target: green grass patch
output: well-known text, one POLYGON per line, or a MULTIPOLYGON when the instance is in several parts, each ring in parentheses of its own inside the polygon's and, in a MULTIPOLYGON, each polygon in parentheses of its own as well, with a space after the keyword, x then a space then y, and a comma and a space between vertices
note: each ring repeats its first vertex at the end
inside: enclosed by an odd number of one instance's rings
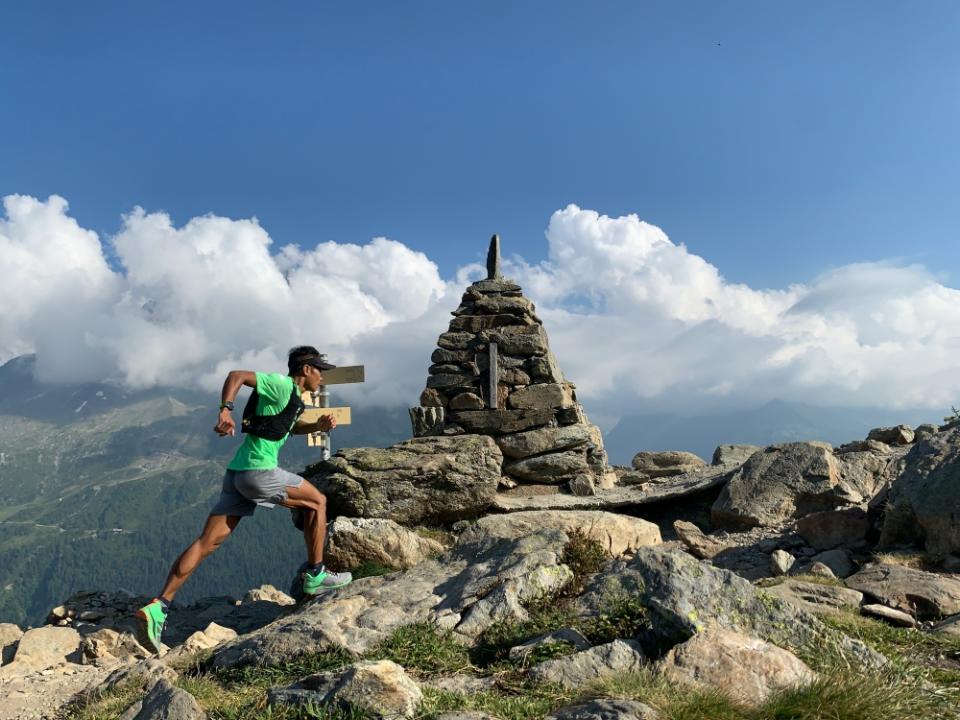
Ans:
POLYGON ((453 674, 471 668, 471 664, 467 648, 455 639, 451 631, 439 629, 436 625, 428 623, 418 623, 400 627, 376 647, 364 656, 368 659, 389 659, 409 670, 415 670, 425 675, 453 674))
POLYGON ((108 690, 82 695, 65 708, 64 717, 68 720, 114 720, 131 704, 145 694, 145 679, 139 678, 125 683, 119 684, 108 690))
POLYGON ((650 628, 650 621, 645 607, 638 597, 629 595, 612 599, 606 608, 597 616, 584 621, 579 628, 594 645, 610 642, 618 638, 632 638, 644 630, 650 628))
POLYGON ((389 566, 374 562, 365 562, 350 570, 354 580, 369 577, 387 575, 398 571, 397 569, 389 566))
POLYGON ((864 642, 894 661, 904 670, 916 676, 921 680, 952 689, 960 704, 960 638, 940 633, 925 632, 914 629, 896 627, 881 621, 859 615, 850 611, 842 611, 835 614, 822 618, 826 624, 864 642))
POLYGON ((582 589, 582 584, 587 576, 599 572, 604 567, 611 557, 603 545, 578 528, 567 531, 568 541, 561 555, 561 562, 566 565, 573 571, 574 580, 568 594, 578 594, 582 589))
POLYGON ((574 700, 576 693, 551 684, 535 683, 524 680, 518 676, 507 674, 500 678, 496 689, 464 695, 423 687, 424 698, 419 710, 418 718, 429 720, 444 712, 455 711, 476 711, 488 713, 504 720, 530 720, 541 718, 574 700))
POLYGON ((566 627, 576 626, 578 621, 568 601, 558 600, 544 600, 528 608, 529 618, 525 621, 506 620, 496 622, 481 633, 471 651, 471 657, 474 663, 483 667, 506 660, 510 648, 547 633, 566 627))

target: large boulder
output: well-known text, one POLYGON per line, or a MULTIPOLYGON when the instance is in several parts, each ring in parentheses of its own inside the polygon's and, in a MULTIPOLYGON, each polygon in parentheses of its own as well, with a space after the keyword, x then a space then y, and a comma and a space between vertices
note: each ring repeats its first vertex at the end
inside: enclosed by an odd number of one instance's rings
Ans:
POLYGON ((754 586, 746 579, 698 560, 683 551, 661 547, 640 548, 631 560, 615 562, 593 578, 576 602, 577 613, 583 617, 598 616, 617 601, 637 597, 650 614, 652 630, 660 643, 671 646, 684 641, 707 628, 720 627, 758 637, 785 648, 802 648, 818 644, 831 646, 852 660, 878 668, 885 660, 864 644, 826 626, 813 615, 754 586))
POLYGON ((560 530, 542 529, 525 537, 511 539, 478 532, 463 532, 455 547, 440 557, 428 559, 407 570, 384 576, 363 578, 344 587, 324 593, 324 597, 214 650, 213 663, 220 668, 248 664, 282 664, 294 656, 340 646, 360 655, 387 638, 396 628, 413 623, 429 622, 453 631, 459 638, 470 642, 497 620, 524 621, 530 618, 523 605, 559 589, 572 578, 571 570, 560 561, 569 537, 560 530))
POLYGON ((874 598, 883 604, 908 613, 920 620, 929 620, 960 613, 960 580, 955 578, 897 565, 879 563, 867 567, 846 579, 847 586, 874 598))
POLYGON ((892 427, 883 427, 871 429, 868 434, 868 440, 875 440, 890 445, 906 445, 914 442, 915 433, 910 425, 899 425, 892 427))
POLYGON ((717 526, 732 529, 757 526, 779 526, 795 518, 811 513, 859 503, 864 500, 864 491, 854 483, 845 481, 841 474, 841 465, 828 445, 821 443, 797 442, 771 446, 751 456, 730 478, 712 508, 712 519, 717 526))
POLYGON ((0 623, 0 665, 8 663, 13 659, 16 649, 16 645, 23 635, 23 631, 17 625, 10 623, 0 623))
POLYGON ((73 659, 79 660, 80 635, 75 629, 68 627, 45 626, 26 630, 20 639, 12 662, 0 668, 0 679, 18 677, 57 666, 73 659))
POLYGON ((695 471, 705 466, 705 461, 693 453, 682 451, 641 451, 634 456, 632 460, 633 469, 652 478, 672 476, 695 471))
POLYGON ((932 435, 917 443, 906 457, 906 469, 893 483, 888 496, 888 508, 881 540, 884 545, 905 541, 920 542, 931 554, 940 555, 960 552, 960 428, 953 429, 932 435))
POLYGON ((378 518, 356 518, 338 517, 330 524, 328 541, 325 547, 325 556, 327 563, 334 567, 349 569, 364 563, 372 562, 396 569, 408 568, 427 558, 442 554, 444 546, 434 539, 423 537, 391 520, 378 518))
POLYGON ((341 709, 351 716, 355 714, 365 717, 388 718, 414 717, 423 695, 417 683, 405 672, 404 668, 390 660, 358 662, 343 670, 317 673, 306 677, 287 687, 271 689, 268 693, 268 704, 320 707, 330 705, 341 709))
POLYGON ((671 680, 698 688, 721 690, 747 705, 759 705, 774 691, 808 684, 816 680, 816 674, 794 654, 762 640, 739 633, 720 628, 713 628, 697 634, 685 642, 672 648, 659 663, 659 670, 671 680))
POLYGON ((649 545, 659 545, 662 541, 658 525, 639 518, 601 511, 547 511, 525 511, 501 515, 489 515, 478 520, 468 533, 508 539, 516 539, 546 528, 557 529, 566 532, 579 530, 602 545, 612 555, 618 555, 649 545))
POLYGON ((386 518, 406 525, 424 522, 444 522, 476 516, 493 502, 501 474, 502 454, 492 439, 482 435, 460 435, 452 437, 422 437, 402 442, 385 449, 375 448, 342 449, 331 459, 308 467, 304 475, 327 495, 331 514, 370 518, 386 518))

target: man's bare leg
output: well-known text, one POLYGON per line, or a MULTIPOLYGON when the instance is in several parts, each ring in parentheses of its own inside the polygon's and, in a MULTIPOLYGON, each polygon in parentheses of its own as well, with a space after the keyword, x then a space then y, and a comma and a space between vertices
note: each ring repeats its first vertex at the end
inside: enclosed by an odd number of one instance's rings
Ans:
POLYGON ((176 593, 196 569, 203 560, 219 548, 241 520, 241 516, 209 515, 201 534, 177 559, 172 566, 160 597, 168 603, 172 601, 176 593))
POLYGON ((326 497, 308 481, 304 480, 299 487, 288 486, 287 490, 288 494, 287 500, 279 503, 285 507, 302 509, 304 516, 304 535, 307 553, 307 560, 310 565, 320 565, 323 561, 323 553, 326 530, 326 497))

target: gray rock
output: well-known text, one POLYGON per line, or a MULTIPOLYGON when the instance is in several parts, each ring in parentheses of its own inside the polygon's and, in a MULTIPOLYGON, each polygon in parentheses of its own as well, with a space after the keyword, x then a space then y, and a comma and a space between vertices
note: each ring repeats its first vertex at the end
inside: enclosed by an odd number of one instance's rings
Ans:
POLYGON ((559 709, 553 714, 548 716, 546 720, 658 720, 659 716, 650 706, 638 701, 625 699, 603 698, 559 709))
POLYGON ((882 563, 868 566, 846 579, 846 584, 883 604, 908 613, 920 620, 937 619, 960 612, 960 580, 916 569, 882 563))
POLYGON ((477 435, 462 435, 453 437, 431 437, 409 440, 385 449, 373 448, 342 449, 331 459, 308 467, 304 475, 327 495, 330 514, 370 518, 387 518, 403 524, 454 520, 477 515, 491 504, 496 494, 502 460, 502 455, 491 438, 477 435))
POLYGON ((404 670, 401 666, 390 660, 357 662, 344 670, 320 673, 308 676, 286 688, 274 688, 268 691, 268 704, 302 706, 312 704, 316 706, 333 705, 349 713, 357 713, 378 718, 410 718, 414 716, 423 696, 419 686, 404 670))
POLYGON ((860 503, 864 500, 863 494, 857 487, 841 481, 839 463, 830 448, 818 443, 788 443, 769 447, 764 452, 754 454, 745 464, 735 471, 713 506, 711 514, 715 525, 726 528, 740 528, 756 526, 778 526, 796 517, 841 506, 860 503))
POLYGON ((80 634, 71 627, 42 626, 44 627, 27 629, 19 639, 13 660, 8 664, 0 668, 0 680, 22 676, 57 666, 73 658, 79 659, 80 634))
POLYGON ((801 567, 795 567, 796 572, 806 574, 817 576, 829 579, 837 579, 837 576, 833 569, 824 563, 819 561, 814 561, 801 567))
POLYGON ((571 406, 574 401, 573 392, 569 385, 550 383, 542 383, 524 387, 515 391, 509 395, 509 405, 515 409, 537 409, 544 408, 557 409, 571 406))
POLYGON ((755 636, 782 647, 804 647, 814 642, 833 647, 852 660, 874 667, 880 667, 886 659, 859 641, 854 640, 820 622, 815 616, 761 589, 756 588, 748 581, 728 571, 715 568, 681 551, 655 547, 639 548, 631 560, 615 562, 593 579, 576 602, 577 611, 583 618, 600 614, 619 598, 637 596, 650 613, 654 632, 665 642, 676 644, 709 627, 721 627, 755 636))
POLYGON ((864 545, 870 526, 866 508, 861 505, 852 507, 809 514, 797 520, 797 532, 811 546, 819 550, 827 550, 841 546, 856 547, 864 545))
POLYGON ((471 333, 459 332, 448 332, 439 336, 437 343, 440 349, 459 351, 467 350, 474 343, 475 335, 471 333))
POLYGON ((939 432, 938 426, 931 424, 920 424, 915 430, 915 441, 917 442, 928 439, 939 432))
POLYGON ((598 511, 530 511, 482 517, 462 533, 461 540, 465 542, 480 542, 483 537, 516 540, 543 529, 552 529, 567 532, 578 530, 599 543, 611 556, 618 556, 638 548, 662 543, 661 534, 657 525, 643 519, 621 514, 598 511))
POLYGON ((790 553, 782 549, 776 549, 770 555, 770 562, 769 566, 771 573, 775 576, 779 576, 786 575, 794 565, 797 560, 790 553))
POLYGON ((548 425, 555 420, 554 410, 548 409, 501 410, 496 411, 486 410, 476 410, 452 411, 448 413, 449 420, 462 426, 467 432, 495 436, 518 432, 548 425))
POLYGON ((466 331, 472 333, 509 326, 531 326, 535 321, 532 317, 509 314, 501 314, 499 315, 461 315, 453 318, 449 325, 451 331, 466 331))
POLYGON ((759 446, 744 444, 739 445, 721 445, 716 448, 712 457, 712 465, 741 465, 747 461, 753 454, 762 450, 759 446))
POLYGON ((908 425, 899 425, 892 427, 884 427, 871 429, 868 434, 868 439, 885 443, 889 445, 905 445, 914 442, 914 430, 908 425))
POLYGON ((938 623, 932 628, 934 632, 942 633, 953 636, 960 637, 960 613, 947 618, 944 620, 938 623))
POLYGON ((683 451, 661 451, 657 452, 643 451, 636 454, 632 460, 632 468, 652 478, 678 475, 695 471, 705 466, 705 462, 695 454, 683 451))
POLYGON ((109 674, 98 687, 99 691, 106 692, 126 684, 136 682, 148 687, 152 686, 160 680, 164 680, 171 684, 180 676, 177 672, 162 661, 152 657, 148 657, 135 663, 121 666, 109 674))
POLYGON ((431 355, 431 362, 435 364, 458 364, 472 360, 473 355, 470 351, 464 350, 450 350, 442 348, 436 348, 431 355))
POLYGON ((520 292, 521 288, 517 283, 507 279, 499 278, 497 279, 486 279, 474 282, 469 288, 484 294, 491 293, 503 293, 520 292))
POLYGON ((449 391, 454 388, 465 388, 470 389, 476 386, 476 377, 471 374, 463 373, 442 373, 430 375, 427 379, 426 387, 434 389, 449 391))
POLYGON ((729 547, 726 543, 716 540, 705 534, 693 523, 682 520, 676 520, 673 524, 673 528, 679 538, 694 557, 701 559, 710 559, 729 547))
POLYGON ((916 618, 905 612, 879 604, 866 604, 860 607, 862 614, 882 619, 895 625, 912 628, 917 626, 916 618))
POLYGON ((484 402, 480 396, 471 392, 457 394, 450 400, 448 406, 451 410, 478 410, 484 408, 484 402))
POLYGON ((16 646, 20 639, 23 635, 23 631, 17 625, 10 623, 0 623, 0 665, 9 663, 13 658, 16 650, 16 646))
POLYGON ((530 668, 529 675, 532 680, 540 682, 556 683, 567 688, 575 688, 610 676, 637 671, 642 667, 645 659, 639 644, 633 641, 618 639, 574 654, 545 661, 530 668))
POLYGON ((526 642, 511 648, 508 654, 510 661, 517 664, 524 664, 529 656, 536 650, 545 645, 561 643, 567 643, 576 651, 582 651, 590 648, 591 644, 584 635, 574 628, 563 628, 561 629, 540 635, 526 642))
POLYGON ((564 382, 564 377, 556 358, 553 353, 548 351, 546 355, 530 358, 530 371, 531 379, 536 383, 560 383, 564 382))
POLYGON ((357 518, 337 517, 329 526, 329 535, 324 555, 331 566, 341 568, 352 568, 364 563, 371 562, 398 569, 408 568, 428 558, 441 554, 445 548, 435 540, 423 537, 391 520, 378 518, 357 518))
POLYGON ((777 585, 764 588, 765 591, 800 607, 809 612, 817 614, 828 614, 844 608, 858 608, 863 600, 863 594, 853 589, 832 585, 813 583, 793 579, 789 579, 777 585))
POLYGON ((541 324, 534 325, 514 326, 482 331, 479 336, 483 342, 497 342, 499 350, 502 354, 518 356, 545 355, 548 351, 548 342, 546 333, 541 324))
POLYGON ((579 474, 572 478, 568 482, 568 487, 571 494, 582 497, 595 496, 598 489, 593 476, 586 474, 579 474))
POLYGON ((817 554, 811 559, 813 564, 821 563, 831 570, 833 575, 839 578, 845 578, 855 573, 856 567, 848 550, 840 548, 835 549, 826 551, 817 554))
POLYGON ((165 679, 161 678, 153 686, 142 702, 141 709, 134 715, 134 720, 205 720, 206 715, 192 695, 172 685, 165 679))
POLYGON ((413 436, 417 438, 429 435, 435 435, 444 428, 445 409, 442 405, 435 405, 415 407, 410 407, 409 412, 413 436))
POLYGON ((495 439, 505 458, 515 460, 545 453, 551 453, 580 447, 596 441, 600 431, 591 425, 568 425, 570 426, 544 428, 500 436, 495 439))
POLYGON ((431 677, 421 680, 421 687, 428 687, 447 692, 455 693, 461 695, 470 695, 480 692, 490 691, 496 687, 496 676, 482 676, 478 677, 464 674, 458 674, 453 676, 431 677))
POLYGON ((269 584, 264 584, 247 592, 241 602, 247 604, 259 602, 267 602, 276 604, 282 606, 288 606, 296 604, 296 601, 288 595, 269 584))
POLYGON ((960 551, 960 427, 933 435, 917 443, 906 457, 906 469, 893 483, 888 498, 889 504, 881 539, 882 544, 889 545, 904 541, 916 541, 922 543, 930 554, 943 555, 960 551))
POLYGON ((793 654, 772 644, 756 638, 721 628, 711 628, 695 635, 685 642, 672 648, 658 665, 660 672, 675 682, 703 689, 719 690, 750 706, 760 705, 773 691, 811 684, 818 676, 802 661, 793 654))
POLYGON ((587 462, 587 458, 585 452, 574 450, 570 450, 544 455, 535 456, 512 462, 503 464, 503 472, 508 475, 519 480, 535 481, 543 483, 558 483, 566 481, 579 474, 589 472, 590 468, 587 462))

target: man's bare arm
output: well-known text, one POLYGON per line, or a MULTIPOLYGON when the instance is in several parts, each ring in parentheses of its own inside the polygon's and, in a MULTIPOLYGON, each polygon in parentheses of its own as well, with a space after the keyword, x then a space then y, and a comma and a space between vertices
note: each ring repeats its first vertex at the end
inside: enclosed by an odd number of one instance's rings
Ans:
MULTIPOLYGON (((243 370, 233 370, 228 373, 223 385, 221 396, 221 404, 232 403, 236 397, 241 387, 245 385, 252 388, 256 388, 256 376, 255 372, 243 370)), ((220 436, 235 435, 235 423, 228 408, 224 407, 220 411, 217 424, 214 429, 220 436)))
POLYGON ((312 423, 308 423, 300 421, 296 423, 291 431, 292 435, 303 435, 322 431, 326 432, 336 427, 336 420, 334 415, 322 415, 318 421, 312 423))

